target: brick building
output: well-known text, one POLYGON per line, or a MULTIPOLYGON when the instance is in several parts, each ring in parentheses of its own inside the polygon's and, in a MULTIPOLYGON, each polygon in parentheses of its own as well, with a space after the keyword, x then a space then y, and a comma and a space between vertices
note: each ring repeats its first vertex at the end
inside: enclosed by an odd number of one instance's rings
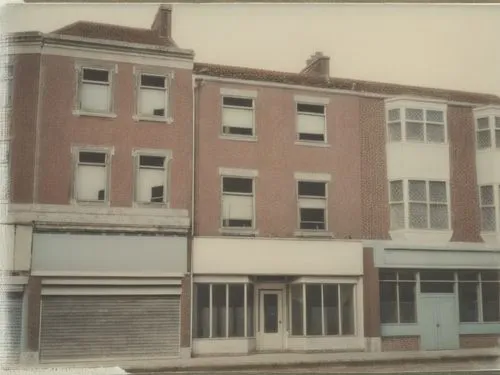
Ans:
POLYGON ((429 350, 495 346, 500 336, 500 102, 499 96, 353 80, 330 77, 328 56, 313 54, 299 74, 193 62, 194 52, 178 47, 171 37, 172 8, 161 6, 151 29, 136 29, 80 21, 48 34, 18 33, 11 36, 9 79, 12 83, 10 142, 11 187, 8 223, 10 250, 7 308, 11 317, 8 355, 15 362, 146 359, 198 355, 246 354, 258 351, 429 350))

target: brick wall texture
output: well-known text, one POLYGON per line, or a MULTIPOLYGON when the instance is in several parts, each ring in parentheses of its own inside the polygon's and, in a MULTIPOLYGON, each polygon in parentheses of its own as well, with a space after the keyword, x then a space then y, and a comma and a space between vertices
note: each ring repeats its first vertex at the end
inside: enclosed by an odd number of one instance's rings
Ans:
POLYGON ((460 335, 460 348, 466 348, 464 349, 475 348, 485 348, 500 347, 500 335, 494 334, 484 334, 482 335, 460 335))
POLYGON ((420 347, 420 336, 399 336, 397 337, 382 337, 381 342, 382 340, 382 351, 418 351, 420 347))

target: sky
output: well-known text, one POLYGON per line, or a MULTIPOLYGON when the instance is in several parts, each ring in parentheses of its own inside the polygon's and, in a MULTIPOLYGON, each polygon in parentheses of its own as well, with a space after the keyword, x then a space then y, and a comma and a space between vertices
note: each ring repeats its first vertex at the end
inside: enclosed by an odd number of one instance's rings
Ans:
MULTIPOLYGON (((479 92, 500 95, 500 4, 478 5, 380 4, 173 4, 173 36, 178 46, 195 50, 195 61, 295 72, 299 72, 311 54, 320 51, 331 57, 330 76, 479 92)), ((3 7, 0 17, 3 32, 34 30, 48 32, 78 20, 110 23, 135 27, 150 27, 157 9, 155 4, 10 4, 3 7)))

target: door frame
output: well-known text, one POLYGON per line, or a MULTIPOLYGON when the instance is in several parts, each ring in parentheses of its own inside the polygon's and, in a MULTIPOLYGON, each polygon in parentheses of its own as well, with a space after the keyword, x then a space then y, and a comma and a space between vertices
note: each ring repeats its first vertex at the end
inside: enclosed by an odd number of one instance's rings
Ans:
POLYGON ((256 347, 257 351, 273 352, 285 350, 285 337, 287 324, 286 303, 286 284, 282 283, 264 283, 255 285, 254 296, 257 303, 255 304, 256 328, 256 347), (263 304, 262 306, 263 294, 272 293, 278 294, 278 312, 281 316, 281 323, 278 328, 278 333, 275 335, 281 335, 281 344, 278 348, 266 349, 264 342, 265 339, 263 331, 263 304))

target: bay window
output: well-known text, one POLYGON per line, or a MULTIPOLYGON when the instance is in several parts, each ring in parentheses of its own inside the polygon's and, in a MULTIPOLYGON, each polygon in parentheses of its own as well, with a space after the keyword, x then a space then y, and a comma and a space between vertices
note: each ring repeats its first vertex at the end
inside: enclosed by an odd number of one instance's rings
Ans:
POLYGON ((489 232, 495 232, 497 229, 497 206, 495 203, 495 189, 498 189, 499 198, 500 196, 500 185, 485 185, 479 187, 479 202, 480 206, 481 226, 482 231, 489 232))
POLYGON ((418 142, 436 144, 441 144, 446 143, 446 131, 445 110, 424 108, 408 106, 409 107, 390 108, 387 112, 387 133, 389 142, 398 142, 402 141, 413 142, 418 142))
POLYGON ((484 115, 476 118, 476 148, 479 150, 492 149, 500 149, 500 115, 484 115))

